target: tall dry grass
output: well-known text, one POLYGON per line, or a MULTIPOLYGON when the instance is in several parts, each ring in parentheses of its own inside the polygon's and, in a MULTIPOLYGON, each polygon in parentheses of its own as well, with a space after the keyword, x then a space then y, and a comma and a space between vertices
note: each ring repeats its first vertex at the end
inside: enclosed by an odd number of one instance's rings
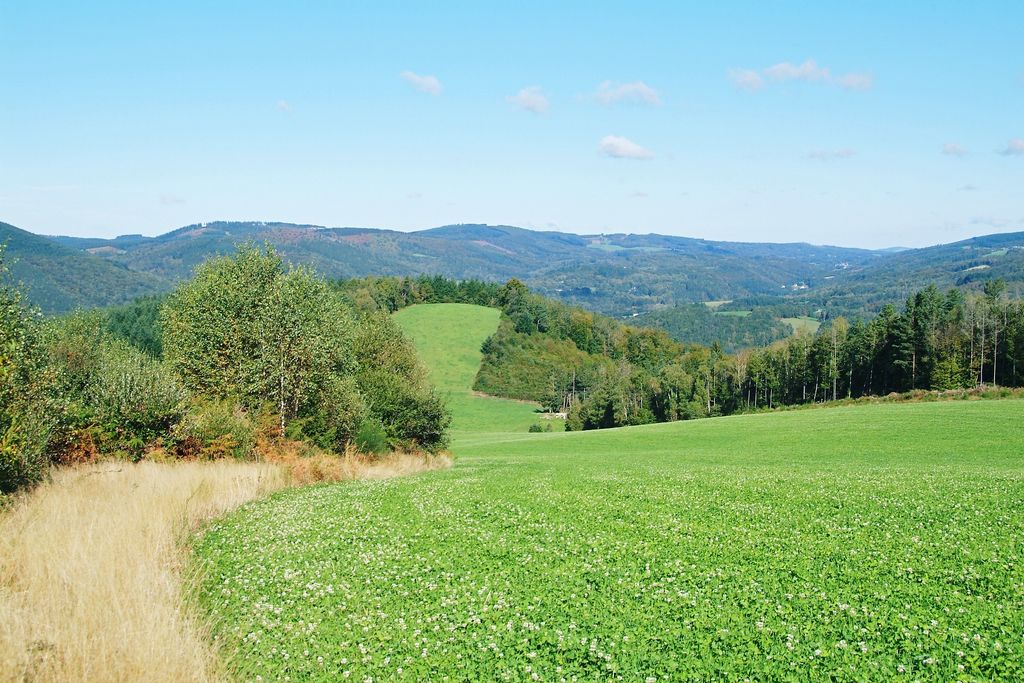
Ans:
POLYGON ((324 481, 401 476, 452 465, 450 457, 398 454, 370 460, 351 453, 344 457, 319 454, 303 458, 295 445, 277 448, 273 463, 244 463, 233 461, 128 464, 102 463, 54 471, 54 479, 16 501, 11 510, 0 512, 0 682, 15 681, 211 681, 223 678, 203 622, 188 608, 182 574, 189 532, 203 522, 284 486, 324 481))
POLYGON ((184 605, 180 568, 184 538, 198 523, 287 484, 287 474, 280 466, 251 463, 202 463, 121 465, 108 463, 57 471, 53 480, 17 501, 12 509, 0 515, 0 681, 202 681, 218 679, 217 664, 201 624, 184 605))

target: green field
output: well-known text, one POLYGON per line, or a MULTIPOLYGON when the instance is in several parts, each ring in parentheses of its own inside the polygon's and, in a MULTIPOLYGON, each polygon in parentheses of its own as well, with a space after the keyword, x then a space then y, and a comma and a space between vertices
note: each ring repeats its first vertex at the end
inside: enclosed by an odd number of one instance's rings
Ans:
POLYGON ((794 333, 805 331, 811 334, 816 333, 819 328, 821 323, 818 319, 808 316, 792 317, 781 318, 781 321, 790 325, 793 329, 794 333))
POLYGON ((416 307, 400 314, 403 328, 432 330, 447 341, 418 338, 423 358, 433 365, 435 381, 450 390, 458 427, 455 468, 404 479, 311 487, 276 494, 210 526, 195 545, 202 574, 201 600, 234 672, 243 680, 626 680, 1021 680, 1024 676, 1024 419, 1021 401, 886 404, 762 414, 581 433, 527 434, 490 401, 464 393, 469 358, 498 317, 471 307, 416 307))
MULTIPOLYGON (((415 343, 419 356, 429 370, 432 383, 446 399, 453 414, 452 434, 454 447, 478 440, 481 434, 526 433, 530 425, 550 422, 539 418, 537 404, 478 395, 471 389, 482 358, 481 345, 497 329, 500 312, 496 309, 466 304, 426 304, 406 308, 396 313, 395 318, 407 336, 415 343)), ((553 429, 563 430, 563 422, 551 420, 553 429)))

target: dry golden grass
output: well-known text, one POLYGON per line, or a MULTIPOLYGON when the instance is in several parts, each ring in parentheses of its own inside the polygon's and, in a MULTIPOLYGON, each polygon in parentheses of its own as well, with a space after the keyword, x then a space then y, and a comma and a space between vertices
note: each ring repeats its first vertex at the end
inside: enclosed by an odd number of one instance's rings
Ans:
POLYGON ((147 463, 136 465, 107 463, 56 471, 53 481, 31 492, 0 518, 0 680, 208 681, 216 677, 216 663, 206 642, 202 625, 184 609, 180 573, 182 541, 194 525, 286 484, 285 474, 276 466, 251 463, 221 462, 166 465, 147 463))
POLYGON ((142 463, 137 465, 102 463, 56 471, 53 480, 15 502, 14 507, 0 514, 0 681, 211 681, 222 677, 203 624, 188 607, 181 574, 188 534, 202 523, 246 502, 292 483, 396 476, 450 465, 450 458, 395 455, 378 461, 324 456, 302 459, 284 454, 279 463, 199 462, 168 464, 142 463))
POLYGON ((335 482, 356 479, 378 479, 409 475, 421 472, 450 467, 452 463, 451 457, 447 455, 431 455, 403 453, 395 453, 379 458, 368 458, 351 450, 342 456, 317 452, 313 453, 304 453, 301 445, 294 442, 281 443, 273 452, 265 452, 264 456, 268 462, 281 465, 286 469, 291 480, 296 486, 320 482, 335 482))

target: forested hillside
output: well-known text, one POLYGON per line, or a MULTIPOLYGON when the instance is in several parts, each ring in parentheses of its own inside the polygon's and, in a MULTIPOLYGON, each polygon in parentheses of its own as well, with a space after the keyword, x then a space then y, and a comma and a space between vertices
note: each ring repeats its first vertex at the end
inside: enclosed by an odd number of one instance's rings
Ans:
POLYGON ((145 294, 166 290, 169 286, 166 281, 150 273, 134 270, 125 265, 65 246, 53 240, 27 232, 5 223, 0 223, 0 246, 6 245, 6 258, 12 279, 24 283, 27 288, 26 295, 30 301, 45 311, 53 313, 67 312, 76 308, 87 308, 126 302, 145 294))
POLYGON ((927 390, 966 390, 981 387, 1018 387, 1024 384, 1024 301, 1009 296, 1003 281, 988 282, 981 293, 966 295, 956 288, 943 292, 932 286, 912 294, 900 310, 888 305, 871 320, 837 318, 814 334, 804 331, 773 344, 729 354, 719 345, 679 344, 663 331, 632 326, 533 294, 516 279, 500 287, 480 282, 459 283, 441 278, 423 279, 370 278, 337 284, 354 306, 389 311, 422 302, 463 302, 500 307, 504 315, 497 332, 483 345, 484 357, 474 388, 493 395, 537 401, 554 411, 567 412, 569 429, 585 429, 696 418, 752 410, 927 390))
POLYGON ((1003 278, 1013 293, 1024 281, 1024 234, 991 235, 949 245, 894 252, 794 244, 731 243, 661 235, 585 235, 527 230, 508 226, 454 225, 408 233, 368 228, 336 228, 268 222, 214 222, 187 226, 156 237, 130 235, 109 239, 34 236, 6 225, 0 229, 11 241, 10 256, 37 265, 17 272, 33 288, 35 302, 50 312, 123 301, 143 293, 170 289, 174 282, 190 277, 194 267, 210 256, 233 252, 241 242, 269 243, 289 261, 313 267, 325 277, 346 278, 374 275, 417 276, 422 274, 502 282, 515 277, 545 296, 618 318, 656 311, 665 328, 686 330, 686 341, 709 341, 710 334, 730 348, 779 336, 775 322, 709 320, 686 307, 690 303, 733 301, 718 312, 766 309, 776 318, 809 316, 824 320, 840 315, 875 315, 885 303, 899 304, 912 292, 934 283, 941 287, 960 286, 973 292, 988 280, 1003 278), (48 263, 38 261, 44 245, 58 244, 48 263), (34 245, 23 246, 25 236, 33 237, 34 245), (47 293, 54 289, 65 292, 60 298, 47 293), (83 283, 77 290, 67 282, 83 283))
POLYGON ((794 330, 791 325, 783 321, 768 307, 754 307, 748 310, 733 310, 723 309, 724 303, 720 305, 691 304, 662 308, 633 317, 630 322, 637 325, 662 328, 678 341, 696 343, 709 346, 716 343, 729 352, 756 346, 763 346, 793 334, 794 330))
POLYGON ((593 309, 619 316, 660 304, 779 292, 780 288, 818 281, 845 268, 867 265, 879 255, 865 250, 795 244, 728 243, 657 235, 581 235, 527 230, 509 226, 457 225, 412 232, 255 222, 215 222, 188 226, 154 238, 129 236, 106 240, 58 237, 63 245, 91 251, 135 270, 154 273, 171 280, 187 277, 193 266, 212 254, 229 252, 241 241, 269 242, 290 261, 310 266, 329 277, 440 274, 459 279, 477 278, 503 281, 517 276, 548 295, 588 304, 593 309))

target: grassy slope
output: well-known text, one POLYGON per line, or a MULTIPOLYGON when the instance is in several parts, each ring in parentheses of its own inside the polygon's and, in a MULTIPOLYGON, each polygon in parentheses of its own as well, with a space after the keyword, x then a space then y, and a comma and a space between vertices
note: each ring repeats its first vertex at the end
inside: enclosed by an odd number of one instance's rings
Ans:
MULTIPOLYGON (((420 357, 429 369, 432 382, 447 399, 454 416, 452 433, 454 446, 479 440, 482 433, 525 433, 531 424, 542 422, 536 414, 537 405, 528 403, 474 395, 472 386, 482 358, 481 345, 497 328, 500 312, 496 309, 466 304, 425 304, 404 309, 395 314, 395 318, 404 331, 415 343, 420 357)), ((559 422, 555 428, 562 429, 559 422)))
POLYGON ((814 318, 806 316, 800 317, 791 317, 781 318, 781 321, 790 325, 796 334, 802 330, 806 331, 812 334, 816 333, 820 325, 820 321, 814 318))
MULTIPOLYGON (((331 680, 344 676, 421 680, 448 671, 454 680, 556 680, 575 675, 584 680, 626 679, 887 680, 1021 679, 1024 675, 1024 574, 1021 569, 1024 528, 1024 402, 993 401, 862 406, 733 417, 577 434, 487 433, 502 424, 480 409, 459 415, 460 428, 477 436, 455 442, 459 461, 453 470, 400 480, 285 492, 215 525, 197 548, 209 571, 203 604, 230 620, 219 633, 237 646, 241 674, 331 680), (283 625, 317 623, 312 632, 283 625)), ((442 330, 444 316, 412 308, 422 329, 442 330)), ((427 362, 446 355, 422 347, 427 362)))

